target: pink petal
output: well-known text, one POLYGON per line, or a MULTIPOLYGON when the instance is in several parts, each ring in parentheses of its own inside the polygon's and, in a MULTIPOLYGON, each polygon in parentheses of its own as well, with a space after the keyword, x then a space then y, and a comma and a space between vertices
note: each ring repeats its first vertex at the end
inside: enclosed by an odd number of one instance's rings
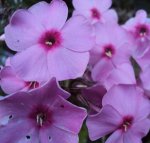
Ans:
POLYGON ((136 13, 137 21, 140 21, 142 23, 146 22, 147 14, 145 10, 138 10, 136 13))
POLYGON ((102 83, 103 83, 112 71, 114 69, 114 65, 113 67, 111 60, 107 59, 101 59, 95 66, 92 71, 92 77, 94 81, 98 81, 102 83))
POLYGON ((93 5, 94 7, 94 1, 88 0, 85 1, 87 2, 80 0, 73 0, 73 5, 77 11, 83 12, 84 14, 85 11, 90 9, 90 7, 91 9, 93 5))
POLYGON ((114 22, 108 22, 107 24, 107 22, 104 24, 97 23, 95 26, 96 30, 96 44, 101 45, 98 47, 103 46, 110 44, 114 46, 115 50, 116 50, 121 47, 122 47, 122 45, 129 43, 130 45, 130 38, 129 33, 128 33, 121 27, 116 23, 114 22), (114 35, 115 32, 115 37, 114 35), (117 39, 119 40, 116 40, 117 39))
POLYGON ((71 51, 66 49, 62 47, 60 47, 53 51, 48 53, 48 64, 49 74, 51 77, 55 77, 59 80, 64 80, 77 78, 82 76, 87 66, 89 58, 89 53, 85 52, 86 53, 80 53, 71 51))
POLYGON ((150 80, 147 79, 149 79, 150 71, 150 67, 148 67, 144 69, 145 70, 141 72, 140 77, 140 78, 142 82, 143 88, 148 91, 150 91, 150 80))
MULTIPOLYGON (((144 119, 139 121, 133 124, 133 127, 132 125, 130 132, 128 133, 134 136, 138 137, 138 139, 142 138, 148 134, 150 127, 150 119, 145 119, 147 118, 144 119)), ((129 135, 126 135, 126 139, 128 136, 129 135)))
POLYGON ((47 142, 55 143, 59 143, 60 141, 61 138, 61 143, 68 143, 66 142, 71 143, 78 143, 78 135, 76 134, 70 133, 66 131, 60 129, 54 126, 52 126, 48 129, 44 129, 40 130, 40 142, 43 143, 49 143, 47 142))
POLYGON ((134 27, 136 26, 137 22, 135 19, 136 18, 130 18, 123 26, 123 28, 127 30, 128 31, 134 32, 135 28, 134 27))
POLYGON ((134 73, 133 68, 130 64, 131 63, 125 63, 121 64, 122 65, 116 67, 110 74, 107 79, 105 84, 106 84, 107 89, 109 89, 112 85, 117 84, 136 84, 136 81, 134 73))
POLYGON ((81 128, 83 122, 87 115, 86 110, 77 106, 74 105, 68 102, 62 98, 61 98, 57 100, 53 106, 53 120, 55 127, 59 128, 59 129, 63 130, 76 134, 78 134, 81 128))
POLYGON ((79 52, 83 52, 88 51, 92 48, 93 48, 94 44, 94 38, 92 34, 92 26, 88 23, 86 19, 80 16, 75 16, 73 17, 69 20, 68 21, 63 28, 62 33, 64 41, 63 42, 63 46, 68 49, 79 52))
POLYGON ((67 6, 64 1, 60 0, 54 0, 49 4, 43 1, 36 4, 29 8, 29 11, 35 16, 39 23, 40 23, 47 29, 55 28, 58 29, 62 28, 65 23, 67 19, 68 14, 68 10, 67 6))
POLYGON ((134 31, 136 27, 136 25, 145 23, 146 22, 147 14, 144 10, 140 10, 136 12, 136 16, 134 18, 130 18, 125 24, 126 25, 123 25, 124 28, 129 31, 134 32, 134 31))
POLYGON ((21 51, 30 47, 31 46, 35 45, 38 41, 40 36, 43 31, 43 27, 39 24, 38 23, 35 18, 31 13, 26 10, 17 10, 13 15, 10 21, 10 23, 5 29, 5 37, 6 43, 10 49, 14 50, 15 51, 21 51))
POLYGON ((133 143, 142 143, 142 142, 139 136, 134 135, 134 133, 130 131, 126 132, 128 133, 125 133, 123 137, 124 137, 124 143, 132 142, 133 143))
POLYGON ((114 132, 106 141, 106 143, 126 143, 128 142, 124 142, 123 137, 122 131, 118 130, 114 132))
POLYGON ((1 116, 0 120, 3 118, 1 117, 8 119, 8 123, 11 122, 13 122, 15 120, 19 121, 20 120, 23 118, 27 118, 25 117, 27 116, 33 101, 32 100, 28 100, 27 96, 28 97, 30 98, 30 97, 27 93, 23 92, 17 92, 19 93, 12 94, 0 100, 0 104, 1 108, 0 110, 1 116), (11 116, 12 116, 12 118, 8 118, 11 116), (15 100, 15 104, 14 106, 14 102, 15 100))
MULTIPOLYGON (((55 95, 61 96, 66 99, 70 96, 70 93, 67 92, 61 88, 59 84, 56 80, 57 79, 53 78, 51 80, 46 83, 41 87, 37 89, 37 88, 29 92, 32 94, 36 96, 38 95, 39 96, 40 94, 42 99, 44 95, 46 97, 50 95, 46 93, 51 93, 51 99, 53 103, 53 96, 55 101, 55 95)), ((49 103, 51 102, 49 101, 48 101, 49 103)), ((47 102, 47 99, 46 100, 47 102)))
MULTIPOLYGON (((146 109, 142 107, 145 106, 143 100, 146 100, 144 99, 143 98, 143 93, 139 90, 133 85, 117 85, 115 86, 114 86, 108 91, 104 97, 102 102, 103 106, 106 105, 111 105, 116 109, 117 109, 122 116, 124 116, 129 115, 134 117, 135 118, 141 115, 141 111, 145 112, 141 109, 146 109), (140 109, 139 107, 140 105, 140 109)), ((147 104, 146 101, 145 103, 147 104)), ((146 112, 145 114, 147 114, 146 112)))
POLYGON ((87 122, 86 123, 88 128, 90 139, 93 141, 98 139, 112 132, 117 129, 122 119, 121 115, 118 112, 118 111, 111 106, 109 105, 105 105, 107 106, 104 106, 100 112, 96 115, 92 115, 87 118, 87 122))
POLYGON ((117 12, 113 9, 111 9, 107 11, 103 14, 104 21, 108 22, 112 22, 117 23, 118 21, 118 17, 117 12))
POLYGON ((36 45, 36 46, 31 47, 20 53, 18 53, 13 57, 11 59, 11 64, 13 68, 17 74, 18 75, 22 78, 27 81, 37 81, 41 82, 46 81, 49 79, 49 74, 47 66, 47 55, 45 51, 40 45, 36 45))
POLYGON ((139 65, 140 65, 141 69, 144 71, 148 68, 150 64, 149 64, 150 50, 147 50, 145 54, 141 57, 134 57, 139 65))
POLYGON ((28 143, 26 142, 35 143, 39 143, 38 134, 38 132, 33 128, 32 127, 27 121, 22 120, 17 122, 16 122, 3 127, 2 126, 0 130, 1 142, 6 143, 10 142, 13 143, 28 143), (30 136, 30 139, 26 137, 29 136, 30 136), (6 133, 7 131, 7 135, 6 133))
POLYGON ((107 10, 111 7, 112 4, 112 0, 100 0, 102 1, 99 0, 95 0, 95 6, 97 6, 101 12, 103 12, 107 10))
POLYGON ((13 71, 11 67, 5 67, 1 70, 0 76, 1 80, 0 83, 2 89, 5 93, 10 94, 18 91, 23 89, 23 87, 24 89, 26 85, 24 81, 18 77, 14 71, 13 71))
POLYGON ((133 47, 133 45, 128 43, 125 43, 123 44, 116 50, 115 55, 112 59, 113 63, 117 66, 120 66, 121 64, 130 63, 131 51, 131 49, 129 48, 133 47))

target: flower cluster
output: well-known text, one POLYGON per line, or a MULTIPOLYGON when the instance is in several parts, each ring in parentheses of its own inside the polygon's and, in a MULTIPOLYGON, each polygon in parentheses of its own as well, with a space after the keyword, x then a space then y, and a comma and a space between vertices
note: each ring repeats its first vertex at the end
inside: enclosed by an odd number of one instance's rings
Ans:
POLYGON ((79 143, 78 135, 85 119, 89 135, 90 140, 93 141, 109 135, 105 143, 141 143, 142 138, 148 134, 150 127, 150 83, 149 79, 150 71, 150 20, 144 10, 139 10, 134 17, 130 19, 123 25, 119 24, 117 14, 115 10, 111 8, 112 0, 72 0, 74 10, 71 17, 68 18, 68 8, 66 4, 63 0, 53 0, 49 3, 43 1, 34 5, 27 9, 18 9, 11 17, 9 23, 5 28, 5 33, 0 37, 0 41, 5 41, 9 49, 16 53, 8 58, 5 63, 0 72, 0 85, 3 91, 8 95, 0 99, 0 143, 59 143, 61 138, 61 143, 79 143), (78 77, 84 81, 84 85, 80 83, 75 85, 76 89, 80 91, 77 96, 73 95, 85 108, 75 105, 68 100, 71 96, 69 92, 65 91, 59 84, 61 82, 67 83, 71 79, 75 81, 78 77), (138 71, 136 71, 133 62, 139 65, 138 71))

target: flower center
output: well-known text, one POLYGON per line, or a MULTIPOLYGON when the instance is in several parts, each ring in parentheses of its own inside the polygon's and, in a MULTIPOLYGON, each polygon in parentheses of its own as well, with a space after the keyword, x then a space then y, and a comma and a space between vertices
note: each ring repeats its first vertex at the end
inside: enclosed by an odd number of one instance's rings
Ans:
POLYGON ((50 38, 46 40, 45 43, 47 46, 51 46, 55 44, 55 42, 56 42, 54 37, 48 37, 50 38))
POLYGON ((100 15, 99 11, 95 8, 94 8, 92 9, 91 10, 91 14, 92 18, 96 19, 100 19, 100 15))
POLYGON ((38 88, 40 86, 38 82, 34 81, 30 81, 32 82, 26 82, 27 87, 31 90, 32 89, 38 88))
POLYGON ((38 113, 36 117, 37 123, 38 125, 42 127, 44 122, 45 122, 46 118, 46 115, 43 113, 39 113, 39 115, 38 113))
POLYGON ((148 27, 145 25, 141 25, 137 27, 137 35, 141 37, 142 38, 144 38, 148 35, 149 31, 148 27))
POLYGON ((145 27, 141 27, 140 30, 140 36, 142 36, 142 37, 147 35, 147 28, 145 27))
POLYGON ((103 55, 108 58, 112 58, 112 57, 114 54, 114 49, 112 45, 108 45, 104 47, 104 51, 103 55))
POLYGON ((39 127, 39 128, 47 126, 50 126, 52 123, 52 111, 49 109, 50 108, 45 105, 39 105, 34 107, 33 108, 30 114, 29 113, 29 118, 32 119, 33 122, 35 126, 39 127))
POLYGON ((133 117, 131 116, 127 116, 125 117, 124 117, 123 121, 120 127, 120 129, 122 129, 125 133, 132 125, 133 121, 133 117))
POLYGON ((52 31, 48 31, 43 34, 39 41, 39 42, 42 46, 43 47, 47 50, 49 50, 55 47, 61 46, 60 45, 62 41, 61 34, 59 31, 55 30, 50 30, 52 31))

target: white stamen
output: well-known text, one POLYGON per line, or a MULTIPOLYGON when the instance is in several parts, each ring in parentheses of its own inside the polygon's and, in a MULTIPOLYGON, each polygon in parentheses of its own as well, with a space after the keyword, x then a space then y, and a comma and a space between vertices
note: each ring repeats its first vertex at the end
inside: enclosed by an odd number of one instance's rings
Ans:
POLYGON ((53 43, 49 41, 46 41, 45 44, 50 46, 54 44, 53 43))
POLYGON ((109 52, 105 52, 106 55, 111 58, 112 56, 112 55, 111 51, 107 51, 109 52))
POLYGON ((146 32, 143 33, 142 31, 140 34, 141 37, 145 37, 146 36, 146 32))

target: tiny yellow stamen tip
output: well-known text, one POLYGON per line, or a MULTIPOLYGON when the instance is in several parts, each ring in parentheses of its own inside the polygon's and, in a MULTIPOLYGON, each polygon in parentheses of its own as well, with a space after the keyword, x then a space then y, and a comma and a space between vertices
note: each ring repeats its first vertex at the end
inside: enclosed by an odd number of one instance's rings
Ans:
POLYGON ((127 130, 127 125, 123 125, 125 133, 127 130))

